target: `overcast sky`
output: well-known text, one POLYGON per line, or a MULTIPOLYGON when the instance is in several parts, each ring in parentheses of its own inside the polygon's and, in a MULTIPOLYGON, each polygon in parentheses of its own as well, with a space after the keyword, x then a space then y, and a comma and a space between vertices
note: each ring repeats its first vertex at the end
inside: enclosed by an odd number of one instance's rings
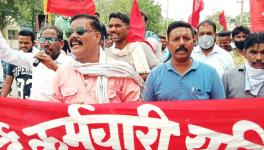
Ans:
MULTIPOLYGON (((165 19, 167 15, 167 1, 168 3, 168 14, 169 18, 174 18, 172 19, 179 20, 188 21, 188 17, 192 12, 192 6, 193 0, 155 0, 156 2, 161 4, 162 11, 162 15, 163 15, 165 19)), ((204 4, 204 10, 202 11, 200 15, 201 19, 199 20, 204 20, 207 16, 212 14, 218 11, 224 10, 226 16, 229 16, 234 17, 240 14, 241 12, 241 3, 238 3, 242 0, 203 0, 204 4)), ((249 0, 244 0, 244 12, 249 12, 249 0)))

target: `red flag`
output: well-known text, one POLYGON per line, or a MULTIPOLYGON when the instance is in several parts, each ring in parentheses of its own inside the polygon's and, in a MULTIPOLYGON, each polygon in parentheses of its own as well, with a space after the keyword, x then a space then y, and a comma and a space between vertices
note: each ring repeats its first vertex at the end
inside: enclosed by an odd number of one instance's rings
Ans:
POLYGON ((251 24, 251 31, 253 32, 257 32, 264 31, 264 0, 250 0, 250 8, 251 24))
POLYGON ((138 5, 137 0, 134 0, 130 15, 130 27, 127 38, 128 43, 139 41, 143 41, 145 40, 144 36, 145 32, 145 27, 142 16, 141 15, 138 5))
POLYGON ((95 5, 94 0, 48 0, 47 9, 48 12, 53 13, 54 13, 66 16, 73 16, 77 14, 87 14, 94 15, 95 11, 95 5))
POLYGON ((199 24, 200 12, 204 9, 204 5, 203 0, 194 0, 193 3, 193 9, 191 17, 192 18, 188 20, 192 21, 190 22, 193 27, 197 28, 198 24, 199 24))
POLYGON ((227 24, 226 19, 224 13, 224 11, 222 11, 219 15, 219 24, 223 26, 224 30, 227 30, 227 24))

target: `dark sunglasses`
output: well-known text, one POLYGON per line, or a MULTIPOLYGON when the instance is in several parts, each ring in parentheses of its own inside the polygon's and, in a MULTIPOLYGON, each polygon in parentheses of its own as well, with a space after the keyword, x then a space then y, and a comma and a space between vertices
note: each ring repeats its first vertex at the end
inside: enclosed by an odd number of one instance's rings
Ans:
POLYGON ((78 26, 76 27, 74 28, 76 29, 69 28, 65 30, 65 34, 68 39, 71 35, 72 35, 74 31, 80 36, 84 35, 84 33, 89 32, 87 33, 91 32, 95 32, 92 30, 87 30, 83 27, 85 26, 78 26))
POLYGON ((60 40, 57 38, 51 37, 45 38, 47 37, 39 37, 39 42, 42 44, 44 44, 47 40, 49 44, 56 43, 54 42, 58 41, 60 40))

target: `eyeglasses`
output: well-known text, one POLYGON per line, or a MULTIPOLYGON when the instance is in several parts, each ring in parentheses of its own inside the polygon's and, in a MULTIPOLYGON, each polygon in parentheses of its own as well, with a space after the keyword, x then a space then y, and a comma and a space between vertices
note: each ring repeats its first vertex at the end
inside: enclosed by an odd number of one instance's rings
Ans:
POLYGON ((50 44, 54 43, 60 39, 53 37, 47 37, 49 38, 44 37, 40 37, 39 40, 40 43, 43 44, 44 44, 47 40, 49 44, 50 44))
POLYGON ((87 30, 83 27, 85 26, 78 26, 76 27, 74 28, 76 29, 69 28, 65 30, 65 34, 68 39, 71 35, 72 35, 74 31, 80 36, 84 35, 84 33, 89 32, 87 33, 94 32, 93 30, 87 30))

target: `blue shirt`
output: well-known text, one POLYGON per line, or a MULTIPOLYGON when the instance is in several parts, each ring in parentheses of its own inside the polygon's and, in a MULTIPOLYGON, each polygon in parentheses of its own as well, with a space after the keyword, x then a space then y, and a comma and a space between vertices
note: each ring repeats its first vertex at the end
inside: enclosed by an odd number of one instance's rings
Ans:
POLYGON ((210 66, 195 60, 193 60, 192 65, 190 69, 187 73, 182 76, 178 74, 172 66, 171 61, 165 63, 160 65, 152 70, 149 75, 146 82, 146 88, 143 97, 145 101, 150 101, 173 100, 188 100, 211 99, 225 99, 225 94, 223 84, 220 78, 215 69, 210 66))

